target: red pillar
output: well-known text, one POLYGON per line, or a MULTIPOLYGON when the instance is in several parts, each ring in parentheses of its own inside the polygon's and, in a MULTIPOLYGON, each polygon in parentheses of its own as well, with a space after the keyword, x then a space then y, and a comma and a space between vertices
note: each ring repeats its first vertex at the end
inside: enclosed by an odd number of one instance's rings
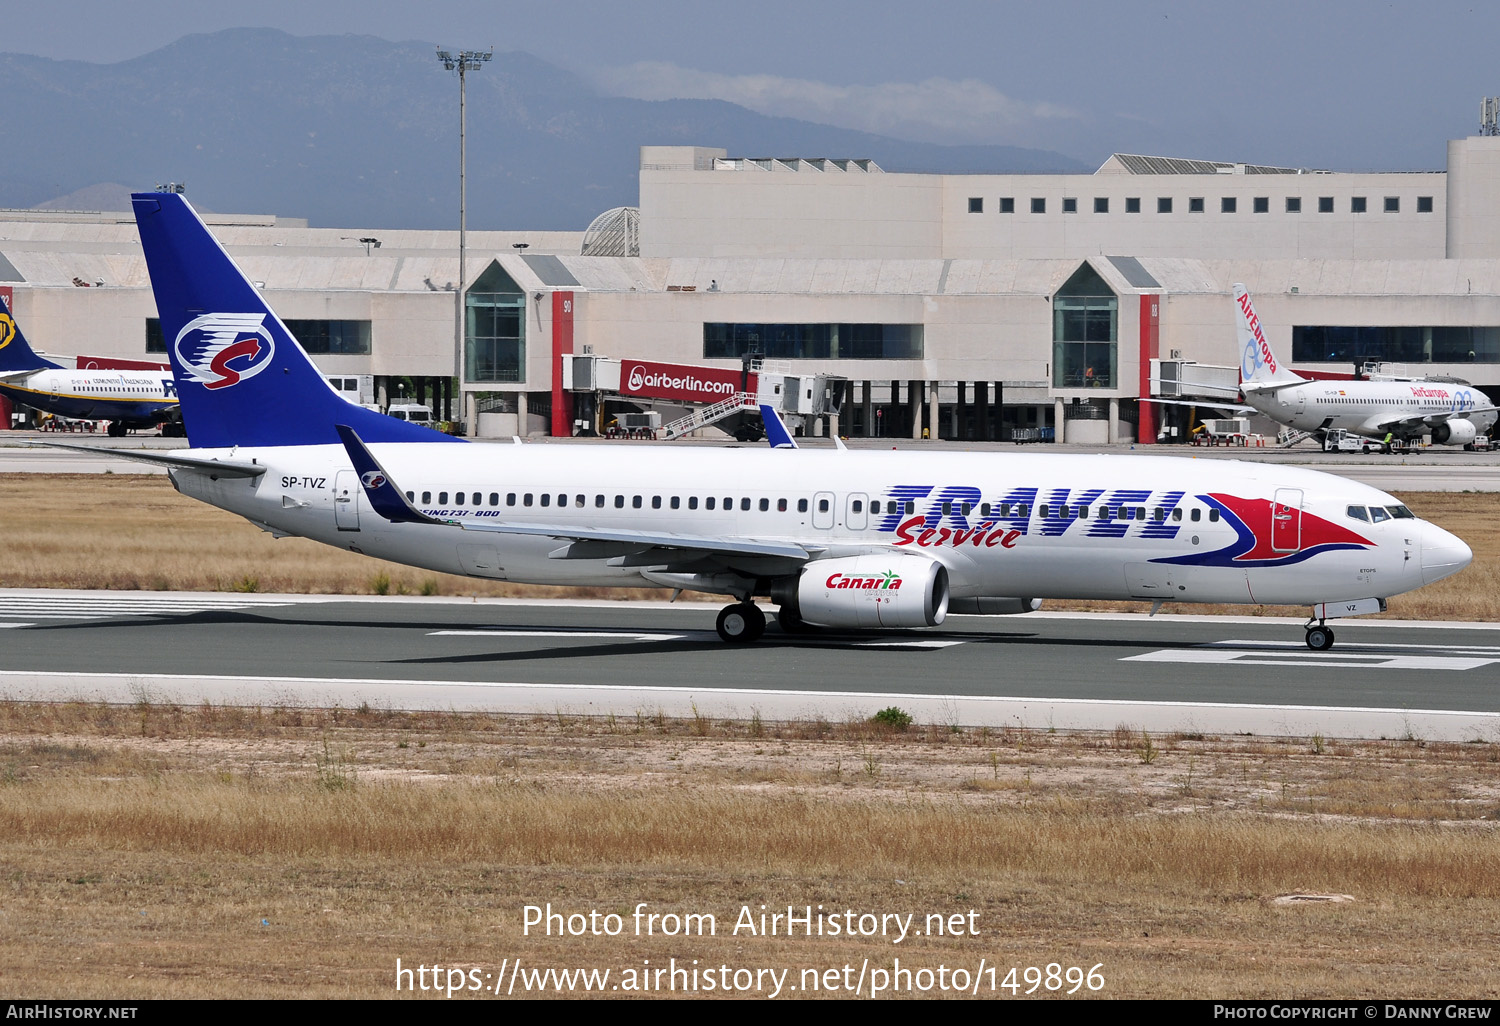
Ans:
MULTIPOLYGON (((1142 294, 1140 298, 1140 346, 1139 397, 1151 396, 1151 360, 1159 358, 1160 303, 1164 296, 1158 294, 1142 294)), ((1139 402, 1138 443, 1143 444, 1155 444, 1157 431, 1157 416, 1156 403, 1139 402)))
POLYGON ((573 406, 571 393, 564 390, 562 360, 573 353, 574 292, 554 291, 552 295, 552 437, 572 437, 573 406))

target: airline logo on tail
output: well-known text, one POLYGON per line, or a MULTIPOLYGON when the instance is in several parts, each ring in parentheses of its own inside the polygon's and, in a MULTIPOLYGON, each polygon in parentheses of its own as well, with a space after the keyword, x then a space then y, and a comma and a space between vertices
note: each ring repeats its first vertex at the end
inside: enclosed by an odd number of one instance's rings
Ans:
POLYGON ((211 390, 233 386, 261 372, 270 365, 275 349, 272 337, 264 326, 265 313, 215 313, 202 315, 189 322, 177 337, 175 349, 181 366, 190 380, 198 381, 211 390))
POLYGON ((1247 379, 1254 377, 1257 370, 1263 366, 1271 375, 1277 374, 1278 366, 1275 357, 1264 336, 1261 325, 1255 312, 1248 292, 1238 290, 1237 299, 1244 325, 1248 330, 1249 334, 1242 357, 1242 378, 1247 379))
POLYGON ((0 312, 0 349, 3 349, 13 341, 17 333, 15 324, 11 316, 7 313, 0 312))

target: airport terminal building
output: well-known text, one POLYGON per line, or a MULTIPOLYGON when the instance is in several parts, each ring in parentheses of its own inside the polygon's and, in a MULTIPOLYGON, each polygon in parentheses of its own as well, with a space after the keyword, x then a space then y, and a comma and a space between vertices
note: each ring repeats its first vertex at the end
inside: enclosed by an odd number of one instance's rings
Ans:
MULTIPOLYGON (((1172 392, 1161 377, 1228 376, 1239 366, 1231 285, 1247 284, 1272 345, 1300 370, 1347 375, 1369 360, 1399 364, 1412 374, 1453 375, 1487 390, 1500 382, 1500 135, 1450 141, 1445 172, 1350 173, 1117 154, 1092 174, 902 174, 860 159, 742 158, 712 147, 642 147, 639 206, 604 212, 586 232, 469 232, 462 344, 458 344, 457 232, 314 228, 284 218, 204 215, 207 222, 328 375, 370 375, 382 402, 423 399, 474 433, 572 432, 576 422, 560 368, 567 353, 738 369, 751 359, 832 382, 834 406, 808 430, 911 438, 1002 439, 1023 428, 1051 428, 1060 441, 1183 440, 1182 416, 1137 400, 1172 392)), ((165 347, 130 215, 0 210, 0 285, 34 346, 53 353, 164 360, 165 347)))

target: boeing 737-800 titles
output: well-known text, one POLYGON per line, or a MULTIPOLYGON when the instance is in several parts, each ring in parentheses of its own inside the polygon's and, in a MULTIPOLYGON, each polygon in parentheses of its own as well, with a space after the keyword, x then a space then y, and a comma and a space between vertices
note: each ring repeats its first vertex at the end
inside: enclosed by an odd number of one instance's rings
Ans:
POLYGON ((1497 420, 1497 409, 1485 393, 1464 383, 1429 381, 1371 381, 1309 380, 1295 373, 1278 359, 1268 343, 1244 284, 1234 284, 1240 358, 1241 389, 1249 406, 1278 422, 1303 431, 1322 432, 1339 429, 1370 438, 1417 439, 1429 434, 1435 444, 1472 446, 1476 438, 1487 433, 1497 420))
POLYGON ((718 614, 718 632, 727 642, 755 641, 767 622, 755 598, 770 598, 784 629, 931 627, 951 613, 1017 613, 1049 598, 1310 605, 1307 644, 1324 650, 1334 643, 1326 619, 1384 609, 1387 598, 1460 571, 1472 558, 1467 545, 1376 488, 1305 470, 1257 464, 1155 457, 646 447, 471 444, 355 407, 338 397, 181 195, 135 195, 137 219, 192 448, 131 456, 166 464, 179 491, 244 517, 279 536, 293 535, 431 570, 532 583, 674 588, 724 594, 735 600, 718 614))
POLYGON ((171 372, 158 370, 70 370, 33 352, 4 301, 0 298, 0 394, 45 413, 71 418, 111 421, 109 434, 122 437, 128 429, 164 426, 164 434, 180 434, 176 422, 178 404, 176 383, 171 372))

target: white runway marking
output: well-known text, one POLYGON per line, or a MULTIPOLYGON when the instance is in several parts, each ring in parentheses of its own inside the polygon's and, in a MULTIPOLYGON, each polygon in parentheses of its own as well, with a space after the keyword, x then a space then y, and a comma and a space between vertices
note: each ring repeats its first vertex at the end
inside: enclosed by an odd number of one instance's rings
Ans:
POLYGON ((1463 671, 1476 669, 1500 662, 1500 646, 1433 646, 1379 643, 1362 644, 1331 652, 1315 652, 1296 642, 1228 640, 1190 649, 1162 650, 1125 657, 1120 661, 1133 661, 1227 665, 1295 666, 1311 668, 1360 668, 1390 670, 1426 670, 1463 671))
POLYGON ((576 638, 597 638, 639 641, 664 641, 679 640, 686 636, 681 634, 642 633, 625 631, 579 631, 557 630, 492 629, 488 630, 444 630, 428 632, 428 636, 499 637, 576 638))
POLYGON ((9 628, 17 628, 31 626, 31 623, 21 622, 0 622, 0 629, 9 628))
MULTIPOLYGON (((214 610, 230 610, 256 607, 263 608, 290 605, 287 599, 247 595, 228 596, 215 594, 155 596, 148 593, 129 592, 83 596, 74 594, 45 595, 35 593, 24 595, 0 595, 0 615, 46 619, 94 619, 119 616, 146 616, 190 613, 214 610)), ((29 624, 8 624, 5 626, 25 626, 29 624)))
POLYGON ((880 647, 940 649, 965 644, 963 640, 915 640, 911 641, 885 640, 883 641, 865 641, 855 643, 857 647, 880 647))

